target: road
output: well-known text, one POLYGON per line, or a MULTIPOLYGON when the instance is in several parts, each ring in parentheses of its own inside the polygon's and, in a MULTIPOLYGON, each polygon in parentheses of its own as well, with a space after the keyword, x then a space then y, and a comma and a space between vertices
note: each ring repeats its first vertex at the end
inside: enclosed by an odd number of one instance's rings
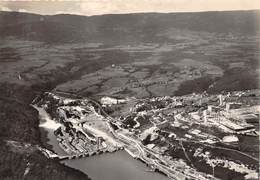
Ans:
MULTIPOLYGON (((242 156, 246 156, 251 159, 257 161, 259 164, 259 160, 256 158, 250 155, 234 149, 222 147, 212 145, 205 143, 204 143, 197 141, 191 140, 187 140, 181 139, 183 140, 177 139, 175 140, 190 142, 197 143, 204 146, 210 147, 216 149, 220 149, 224 150, 231 151, 241 154, 242 156)), ((169 141, 166 143, 171 144, 173 144, 169 142, 169 141)))
MULTIPOLYGON (((168 175, 168 177, 175 179, 180 179, 180 177, 184 177, 184 178, 181 179, 185 179, 185 177, 200 180, 205 178, 199 173, 194 174, 194 172, 192 173, 188 173, 189 169, 185 174, 180 171, 184 171, 185 170, 176 169, 166 166, 167 162, 163 160, 163 159, 158 153, 154 152, 146 147, 139 141, 122 133, 116 133, 112 126, 111 128, 110 122, 116 122, 117 120, 112 117, 105 112, 103 108, 99 103, 92 99, 88 98, 83 98, 82 96, 82 99, 86 100, 92 103, 99 109, 101 114, 105 119, 110 130, 114 137, 119 140, 126 146, 131 146, 131 149, 135 148, 137 149, 139 153, 137 156, 138 157, 146 162, 146 163, 154 166, 161 171, 168 175), (152 155, 152 158, 147 157, 148 154, 152 155), (127 144, 124 142, 128 142, 127 144)), ((96 128, 90 127, 86 127, 90 130, 95 134, 99 134, 103 137, 107 133, 103 132, 97 132, 96 128)), ((120 126, 119 129, 123 130, 120 126)), ((71 94, 67 93, 65 94, 69 95, 71 94)), ((64 94, 63 91, 62 94, 64 94)))
MULTIPOLYGON (((138 149, 139 153, 137 157, 141 158, 143 160, 147 163, 156 167, 161 171, 168 175, 168 177, 175 179, 180 179, 180 177, 184 177, 183 180, 186 177, 196 179, 198 180, 205 179, 205 178, 198 174, 198 176, 193 173, 190 173, 186 175, 176 170, 166 166, 162 165, 163 164, 161 163, 166 164, 168 163, 162 159, 158 154, 147 148, 142 144, 138 141, 132 138, 121 133, 116 133, 109 123, 110 121, 115 122, 116 120, 105 112, 100 104, 93 100, 89 98, 87 98, 90 102, 94 103, 100 110, 107 120, 108 123, 107 123, 111 130, 111 133, 122 142, 126 141, 133 145, 132 146, 132 147, 136 147, 138 149), (147 154, 149 154, 153 155, 153 158, 149 158, 148 159, 147 154)), ((122 129, 120 126, 119 128, 122 130, 122 129)))

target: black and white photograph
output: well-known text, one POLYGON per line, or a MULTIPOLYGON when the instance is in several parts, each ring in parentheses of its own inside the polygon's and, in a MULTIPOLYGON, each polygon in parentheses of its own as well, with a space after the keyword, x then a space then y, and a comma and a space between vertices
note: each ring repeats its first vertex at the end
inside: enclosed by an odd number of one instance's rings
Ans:
POLYGON ((0 180, 259 180, 259 169, 260 73, 260 1, 256 0, 0 0, 0 180))

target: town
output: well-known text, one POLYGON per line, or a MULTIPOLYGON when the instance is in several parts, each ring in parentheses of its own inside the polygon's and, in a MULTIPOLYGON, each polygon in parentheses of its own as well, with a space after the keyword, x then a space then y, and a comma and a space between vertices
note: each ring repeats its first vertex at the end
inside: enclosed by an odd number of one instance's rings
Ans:
MULTIPOLYGON (((77 97, 73 97, 69 94, 64 95, 60 92, 50 93, 46 93, 34 100, 33 104, 44 109, 49 113, 53 120, 61 125, 55 131, 55 135, 60 146, 68 155, 67 157, 86 157, 106 152, 109 153, 124 149, 127 152, 133 157, 147 164, 152 170, 160 172, 173 179, 214 179, 221 178, 223 174, 230 173, 239 174, 246 179, 257 179, 258 175, 258 158, 259 152, 257 144, 259 136, 259 116, 260 112, 259 97, 260 92, 256 90, 249 91, 225 92, 223 94, 211 95, 205 93, 171 97, 167 96, 142 99, 132 98, 101 97, 96 100, 88 98, 77 97)), ((60 157, 61 160, 66 157, 60 157)))

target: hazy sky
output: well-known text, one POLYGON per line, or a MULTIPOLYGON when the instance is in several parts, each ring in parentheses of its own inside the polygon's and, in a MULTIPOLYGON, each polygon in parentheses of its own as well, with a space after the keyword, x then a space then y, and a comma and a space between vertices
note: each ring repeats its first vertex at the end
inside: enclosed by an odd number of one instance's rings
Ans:
POLYGON ((7 11, 13 11, 30 12, 42 14, 52 14, 67 13, 72 14, 91 15, 108 14, 123 13, 146 12, 179 12, 202 11, 210 11, 233 10, 241 10, 256 9, 260 9, 260 0, 86 0, 80 1, 78 0, 72 1, 65 0, 67 1, 57 0, 56 1, 50 0, 48 1, 46 0, 34 2, 30 1, 10 1, 0 0, 0 10, 7 11))

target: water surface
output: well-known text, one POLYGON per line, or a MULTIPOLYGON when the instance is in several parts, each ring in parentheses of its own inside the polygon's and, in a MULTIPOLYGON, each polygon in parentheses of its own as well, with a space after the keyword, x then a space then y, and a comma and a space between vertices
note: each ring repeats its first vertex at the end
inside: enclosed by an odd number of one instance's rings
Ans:
POLYGON ((68 166, 79 170, 86 173, 91 179, 96 180, 169 180, 169 178, 162 174, 150 171, 150 169, 143 163, 133 158, 125 151, 118 151, 114 153, 108 153, 80 159, 72 160, 66 160, 61 162, 68 166))

